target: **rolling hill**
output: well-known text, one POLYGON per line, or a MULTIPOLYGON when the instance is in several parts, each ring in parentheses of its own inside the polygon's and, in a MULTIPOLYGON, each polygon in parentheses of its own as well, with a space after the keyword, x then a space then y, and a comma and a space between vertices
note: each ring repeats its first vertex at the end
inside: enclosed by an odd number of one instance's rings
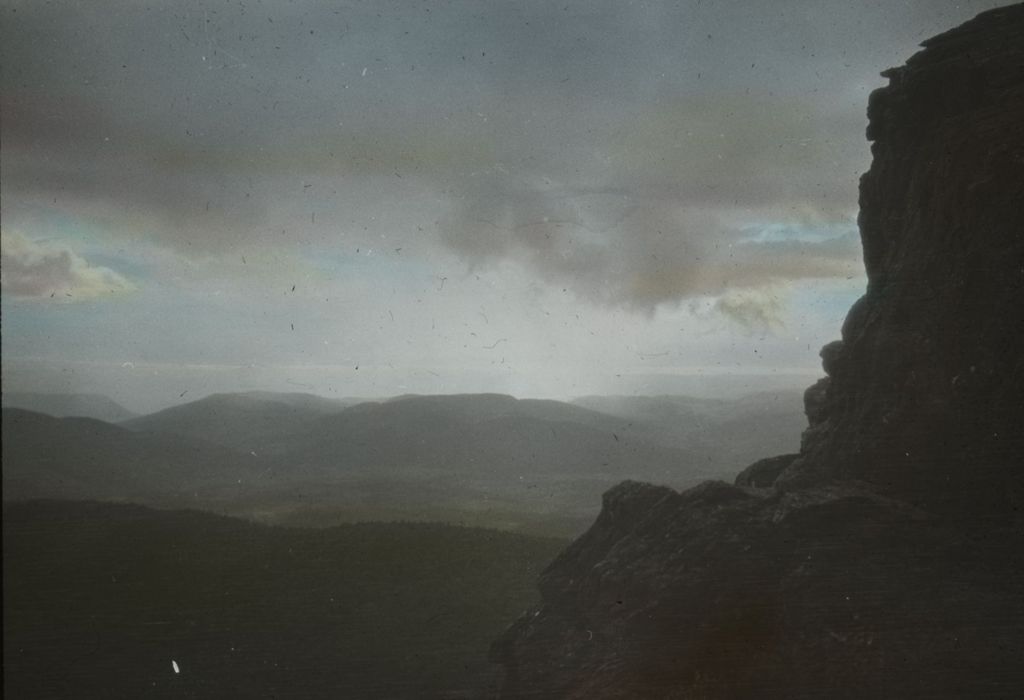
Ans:
POLYGON ((364 520, 417 520, 450 522, 556 534, 577 534, 598 510, 602 493, 623 478, 641 478, 683 489, 707 478, 730 478, 741 468, 744 449, 764 455, 789 410, 747 402, 708 402, 677 397, 589 399, 590 403, 620 415, 562 402, 518 399, 498 394, 407 396, 350 406, 304 394, 219 394, 116 425, 80 418, 59 419, 14 409, 3 411, 5 500, 32 498, 85 498, 166 506, 187 506, 279 524, 322 526, 364 520))
POLYGON ((635 427, 638 437, 659 444, 687 449, 720 465, 724 471, 738 471, 763 456, 791 453, 798 451, 800 434, 807 426, 802 392, 790 391, 754 393, 737 399, 706 399, 675 395, 657 396, 588 396, 574 400, 574 405, 616 416, 631 422, 635 427))
POLYGON ((658 479, 686 478, 704 473, 716 465, 696 464, 693 455, 679 448, 670 448, 640 440, 629 421, 555 401, 523 400, 496 394, 403 397, 380 403, 364 403, 318 420, 305 431, 285 437, 271 445, 272 453, 286 455, 297 468, 340 470, 346 473, 447 473, 490 478, 532 478, 562 476, 615 479, 638 471, 658 479))
POLYGON ((106 396, 98 394, 78 393, 6 392, 2 394, 2 408, 18 408, 46 414, 56 417, 83 417, 110 422, 118 422, 131 419, 137 415, 106 396))
POLYGON ((5 501, 35 498, 88 498, 119 501, 131 500, 154 503, 173 502, 206 502, 227 492, 249 489, 266 475, 269 465, 254 455, 241 454, 210 443, 167 435, 138 433, 101 421, 85 418, 60 418, 9 407, 2 415, 3 497, 5 501))
POLYGON ((328 399, 309 394, 294 393, 246 392, 238 393, 214 394, 198 400, 125 421, 122 426, 136 431, 173 434, 196 438, 246 452, 259 451, 267 441, 283 435, 301 431, 307 426, 323 416, 338 412, 351 405, 354 401, 328 399))

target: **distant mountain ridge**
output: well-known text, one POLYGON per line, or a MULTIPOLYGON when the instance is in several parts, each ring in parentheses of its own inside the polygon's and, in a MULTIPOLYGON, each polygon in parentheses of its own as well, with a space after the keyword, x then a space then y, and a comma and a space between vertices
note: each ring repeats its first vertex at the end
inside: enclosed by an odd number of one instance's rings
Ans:
POLYGON ((198 400, 125 421, 122 426, 135 431, 174 434, 197 438, 245 452, 260 450, 265 441, 279 435, 300 431, 323 416, 338 412, 352 405, 352 401, 325 398, 305 393, 246 392, 213 394, 198 400))
POLYGON ((269 466, 254 455, 242 454, 211 443, 176 436, 138 433, 96 419, 75 417, 60 418, 15 408, 6 408, 2 417, 3 497, 5 501, 39 498, 83 498, 150 503, 179 502, 190 499, 208 501, 230 485, 248 489, 267 474, 269 466))
POLYGON ((713 399, 674 395, 648 396, 585 396, 573 400, 573 405, 628 419, 640 438, 668 446, 681 447, 710 458, 728 468, 737 470, 766 454, 794 453, 799 447, 799 435, 807 425, 802 391, 772 391, 753 394, 735 399, 713 399))
POLYGON ((193 507, 275 523, 321 525, 370 518, 438 520, 557 534, 575 534, 596 512, 602 493, 623 478, 640 478, 680 488, 707 478, 731 478, 742 465, 743 451, 771 449, 774 424, 793 419, 791 406, 767 406, 768 400, 710 401, 680 397, 630 397, 625 403, 614 397, 590 397, 591 406, 619 411, 620 415, 559 401, 516 398, 500 394, 410 395, 355 403, 296 393, 249 392, 213 395, 115 425, 81 418, 58 419, 17 409, 4 410, 4 498, 83 498, 193 507))
POLYGON ((530 523, 550 523, 533 531, 572 534, 595 513, 602 492, 623 478, 642 478, 683 488, 705 478, 733 476, 737 466, 717 458, 713 451, 652 441, 657 429, 629 417, 611 415, 564 402, 515 398, 498 394, 404 396, 352 405, 307 394, 250 393, 214 395, 116 425, 85 419, 59 419, 11 408, 4 412, 4 500, 52 497, 131 501, 159 505, 184 505, 271 522, 328 524, 369 517, 436 519, 518 529, 530 523))
POLYGON ((302 433, 292 435, 272 446, 273 454, 286 454, 297 466, 374 470, 384 467, 440 469, 457 473, 509 477, 572 476, 594 478, 616 477, 639 470, 656 479, 668 479, 692 471, 703 473, 716 470, 717 464, 697 464, 700 460, 690 451, 650 443, 639 436, 627 420, 558 401, 522 399, 496 394, 406 396, 382 402, 363 403, 322 418, 302 433))
POLYGON ((46 414, 59 418, 75 416, 95 419, 115 423, 131 419, 138 415, 104 395, 91 393, 54 393, 32 392, 13 392, 3 391, 2 396, 2 408, 19 408, 46 414))

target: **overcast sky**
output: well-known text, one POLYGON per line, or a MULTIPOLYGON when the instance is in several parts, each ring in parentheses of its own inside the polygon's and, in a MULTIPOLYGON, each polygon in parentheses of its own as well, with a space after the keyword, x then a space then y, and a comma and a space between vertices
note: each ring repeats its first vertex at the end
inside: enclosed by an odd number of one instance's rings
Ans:
POLYGON ((735 392, 775 385, 806 386, 819 371, 818 348, 837 336, 846 309, 865 287, 856 223, 857 179, 870 163, 864 116, 868 93, 885 83, 878 72, 904 61, 921 41, 1000 3, 976 1, 570 2, 191 2, 2 0, 2 343, 4 390, 98 391, 143 411, 225 390, 272 389, 350 396, 479 391, 559 398, 591 393, 735 392))

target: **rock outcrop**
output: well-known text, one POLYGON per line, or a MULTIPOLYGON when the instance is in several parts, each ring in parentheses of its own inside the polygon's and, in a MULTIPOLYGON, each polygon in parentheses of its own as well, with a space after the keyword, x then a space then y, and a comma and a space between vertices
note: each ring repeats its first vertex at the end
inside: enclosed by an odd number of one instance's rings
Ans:
POLYGON ((812 424, 804 439, 803 456, 780 476, 780 487, 793 488, 831 478, 864 480, 877 490, 937 507, 968 505, 973 512, 977 498, 991 499, 995 481, 1013 482, 1015 487, 990 506, 1004 510, 1020 506, 1021 437, 1024 433, 1024 351, 1024 34, 1020 6, 989 12, 960 27, 923 43, 926 48, 901 67, 886 72, 890 85, 871 94, 868 111, 874 163, 861 180, 859 221, 868 280, 867 294, 849 311, 840 340, 821 350, 828 379, 808 391, 807 412, 812 424))
POLYGON ((873 93, 868 107, 874 163, 862 180, 860 223, 869 282, 867 293, 850 311, 839 340, 821 351, 826 376, 805 395, 808 423, 800 454, 762 460, 744 471, 733 485, 713 481, 683 493, 629 481, 608 492, 595 525, 551 563, 540 580, 542 604, 519 619, 492 647, 492 658, 506 670, 502 698, 1024 697, 1024 5, 989 12, 926 43, 905 67, 886 72, 890 85, 873 93))

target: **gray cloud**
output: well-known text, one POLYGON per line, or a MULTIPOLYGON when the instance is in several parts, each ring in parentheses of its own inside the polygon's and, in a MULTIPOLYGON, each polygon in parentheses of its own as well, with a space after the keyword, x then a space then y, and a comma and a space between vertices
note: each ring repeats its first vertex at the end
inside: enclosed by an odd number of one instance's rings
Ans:
MULTIPOLYGON (((509 183, 492 183, 490 188, 465 197, 443 224, 445 241, 476 266, 512 259, 523 263, 552 285, 565 285, 580 296, 596 303, 650 311, 659 304, 677 302, 688 297, 724 295, 728 290, 764 287, 791 280, 851 277, 862 273, 859 239, 849 220, 842 222, 845 233, 817 240, 757 240, 747 231, 751 217, 756 222, 775 222, 780 212, 756 202, 745 208, 736 203, 725 209, 696 197, 690 203, 680 197, 649 198, 621 189, 569 191, 549 183, 546 188, 516 189, 509 183)), ((824 225, 833 223, 822 212, 801 204, 781 214, 795 221, 824 225)))
POLYGON ((261 5, 179 2, 37 3, 10 0, 3 6, 2 77, 5 217, 15 225, 50 203, 121 238, 138 236, 186 255, 225 255, 256 246, 295 245, 285 229, 322 249, 347 245, 353 232, 455 253, 474 266, 514 259, 548 282, 600 303, 649 310, 658 304, 794 279, 846 276, 860 263, 856 246, 832 242, 756 243, 744 239, 750 224, 789 223, 831 225, 849 220, 855 206, 856 176, 867 165, 863 112, 868 88, 879 83, 878 71, 903 59, 911 43, 995 4, 991 2, 827 3, 811 9, 798 1, 755 4, 574 2, 472 3, 294 3, 261 5), (407 202, 429 203, 416 212, 407 202))

